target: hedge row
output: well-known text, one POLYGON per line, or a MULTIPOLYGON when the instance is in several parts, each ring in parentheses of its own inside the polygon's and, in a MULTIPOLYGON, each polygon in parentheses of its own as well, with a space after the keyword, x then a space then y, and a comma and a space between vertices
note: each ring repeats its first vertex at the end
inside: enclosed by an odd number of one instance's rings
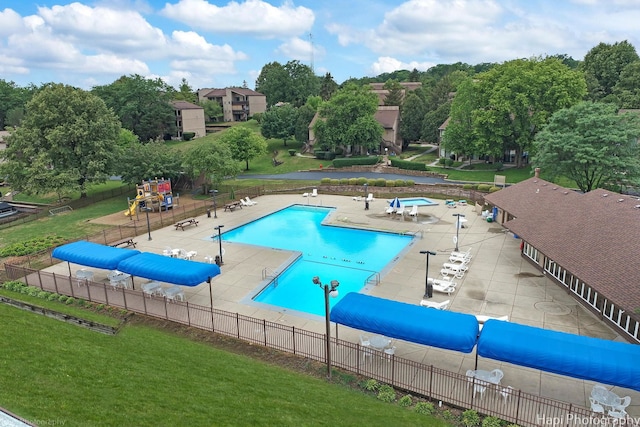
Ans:
POLYGON ((427 166, 423 163, 407 161, 391 157, 390 156, 391 166, 396 167, 400 169, 410 170, 425 171, 427 166))
POLYGON ((400 179, 396 180, 387 180, 383 178, 371 179, 362 177, 358 178, 344 178, 340 179, 324 178, 320 180, 321 185, 355 185, 362 186, 366 185, 374 187, 405 187, 414 186, 415 182, 412 180, 404 180, 400 179))
POLYGON ((333 166, 337 168, 347 167, 357 165, 373 165, 377 164, 381 159, 377 156, 370 156, 366 157, 346 158, 341 158, 333 160, 333 166))

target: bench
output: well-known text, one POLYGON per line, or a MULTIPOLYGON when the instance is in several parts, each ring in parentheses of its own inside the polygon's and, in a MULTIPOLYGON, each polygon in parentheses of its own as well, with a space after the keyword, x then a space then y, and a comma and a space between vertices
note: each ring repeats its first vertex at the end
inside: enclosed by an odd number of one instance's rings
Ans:
POLYGON ((184 227, 192 225, 198 226, 198 222, 195 218, 191 218, 189 219, 183 220, 178 222, 174 225, 176 229, 181 228, 184 232, 184 227))
POLYGON ((123 246, 125 247, 129 247, 133 246, 135 248, 137 243, 132 239, 134 238, 126 238, 119 240, 110 244, 110 246, 115 247, 119 247, 123 246))

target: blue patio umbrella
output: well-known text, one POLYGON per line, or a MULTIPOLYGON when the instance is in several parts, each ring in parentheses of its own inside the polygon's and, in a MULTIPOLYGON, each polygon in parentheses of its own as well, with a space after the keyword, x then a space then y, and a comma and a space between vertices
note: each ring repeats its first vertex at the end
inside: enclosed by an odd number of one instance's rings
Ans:
POLYGON ((397 197, 390 202, 390 207, 395 208, 401 208, 402 205, 400 199, 397 197))

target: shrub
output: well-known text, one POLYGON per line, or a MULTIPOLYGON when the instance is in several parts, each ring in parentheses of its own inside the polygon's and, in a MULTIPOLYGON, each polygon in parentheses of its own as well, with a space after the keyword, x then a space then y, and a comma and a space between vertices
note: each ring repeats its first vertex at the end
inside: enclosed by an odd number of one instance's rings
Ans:
POLYGON ((342 185, 348 185, 349 183, 349 178, 341 178, 340 180, 339 178, 339 183, 342 185))
POLYGON ((72 297, 68 297, 66 301, 65 300, 65 304, 70 305, 74 303, 75 301, 76 300, 72 297))
POLYGON ((445 165, 446 158, 442 157, 438 159, 438 164, 441 165, 445 165))
POLYGON ((395 180, 395 187, 402 187, 406 185, 405 181, 401 179, 397 179, 399 180, 395 180))
POLYGON ((28 295, 34 297, 38 297, 38 295, 41 291, 41 289, 36 287, 30 286, 29 285, 27 292, 28 295))
POLYGON ((491 193, 499 190, 502 188, 495 186, 491 186, 489 189, 490 194, 491 193))
POLYGON ((456 417, 455 416, 451 411, 447 409, 448 410, 443 411, 442 414, 442 418, 446 421, 452 422, 456 417))
POLYGON ((63 243, 66 239, 53 235, 51 236, 47 236, 31 239, 21 242, 12 244, 0 249, 0 257, 17 256, 22 256, 40 252, 58 244, 63 243))
POLYGON ((183 132, 183 139, 184 141, 188 141, 192 140, 195 136, 195 132, 183 132))
POLYGON ((489 191, 489 190, 491 186, 490 184, 478 184, 477 189, 478 191, 482 191, 486 192, 489 191))
POLYGON ((370 391, 377 391, 380 386, 380 385, 377 380, 373 379, 367 379, 362 386, 365 390, 370 391))
POLYGON ((385 402, 391 402, 395 401, 396 397, 396 393, 392 386, 386 385, 379 386, 377 398, 382 401, 385 402))
POLYGON ((474 184, 472 184, 466 183, 468 184, 463 184, 463 189, 468 190, 474 189, 474 184))
POLYGON ((39 293, 38 291, 37 297, 41 299, 48 299, 50 293, 46 291, 40 291, 39 293))
POLYGON ((325 178, 327 177, 323 178, 322 178, 320 182, 322 186, 323 185, 329 185, 331 182, 331 178, 325 178))
POLYGON ((290 155, 291 156, 295 156, 296 152, 296 150, 294 149, 289 149, 288 152, 290 155))
POLYGON ((351 185, 358 185, 358 179, 356 178, 349 178, 348 180, 348 184, 351 185))
POLYGON ((480 418, 477 412, 474 410, 469 409, 469 410, 464 411, 462 415, 462 423, 467 427, 472 427, 479 426, 480 424, 480 418))
POLYGON ((450 167, 454 164, 454 160, 449 158, 446 158, 445 161, 445 165, 446 167, 450 167))
POLYGON ((378 164, 379 158, 375 156, 369 157, 361 157, 341 158, 333 160, 333 166, 337 168, 346 167, 357 165, 373 165, 378 164))
POLYGON ((338 179, 331 179, 330 182, 331 185, 338 185, 340 184, 340 180, 338 179))
POLYGON ((385 184, 386 187, 395 187, 395 181, 393 180, 387 180, 385 184))
POLYGON ((377 178, 379 179, 375 179, 375 184, 373 185, 380 187, 385 187, 386 185, 386 179, 382 178, 377 178))
POLYGON ((405 183, 406 186, 413 186, 415 185, 415 181, 411 180, 406 180, 405 183))
POLYGON ((59 295, 58 297, 58 301, 61 302, 66 302, 66 301, 68 297, 65 295, 59 295))
POLYGON ((496 169, 496 171, 500 171, 503 170, 504 166, 503 163, 499 162, 496 162, 494 165, 496 169))
POLYGON ((432 402, 419 402, 415 404, 414 410, 415 412, 420 414, 427 415, 431 415, 435 412, 435 408, 432 402))
POLYGON ((482 427, 502 427, 503 422, 502 421, 502 420, 496 417, 492 416, 488 416, 483 419, 482 423, 482 427))
POLYGON ((412 405, 413 400, 411 396, 410 395, 406 395, 401 398, 400 398, 398 402, 399 406, 404 407, 408 407, 412 405))
POLYGON ((105 308, 105 304, 99 304, 96 306, 96 310, 101 311, 105 308))
POLYGON ((79 298, 76 302, 78 306, 83 307, 86 305, 86 301, 84 299, 79 298))
POLYGON ((59 295, 54 293, 50 293, 47 297, 47 300, 50 301, 54 301, 58 299, 59 295))

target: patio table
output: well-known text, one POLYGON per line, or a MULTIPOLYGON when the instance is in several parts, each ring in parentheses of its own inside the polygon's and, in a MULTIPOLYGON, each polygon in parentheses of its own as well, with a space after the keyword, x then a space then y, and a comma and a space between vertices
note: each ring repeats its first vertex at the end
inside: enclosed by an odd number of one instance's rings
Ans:
POLYGON ((391 341, 390 339, 384 336, 380 335, 374 335, 369 339, 370 345, 371 347, 381 351, 383 350, 390 345, 391 341))

